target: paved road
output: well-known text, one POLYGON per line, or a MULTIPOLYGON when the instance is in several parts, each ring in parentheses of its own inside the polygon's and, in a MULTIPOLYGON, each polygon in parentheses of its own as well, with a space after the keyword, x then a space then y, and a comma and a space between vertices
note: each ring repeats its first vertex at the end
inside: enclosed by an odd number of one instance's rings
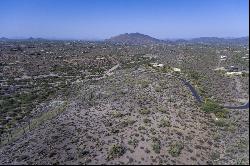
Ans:
POLYGON ((224 106, 224 108, 233 109, 248 109, 249 107, 249 100, 248 103, 244 104, 246 105, 236 106, 224 106))
MULTIPOLYGON (((192 94, 199 103, 200 103, 204 102, 202 98, 198 93, 194 87, 186 80, 182 78, 179 78, 184 84, 185 85, 189 88, 192 93, 192 94)), ((248 103, 245 104, 240 106, 223 106, 224 108, 231 109, 248 109, 249 107, 249 100, 248 103)))
POLYGON ((192 93, 192 94, 199 103, 203 102, 203 100, 201 96, 200 97, 197 91, 195 89, 189 82, 182 78, 179 78, 190 90, 192 93))

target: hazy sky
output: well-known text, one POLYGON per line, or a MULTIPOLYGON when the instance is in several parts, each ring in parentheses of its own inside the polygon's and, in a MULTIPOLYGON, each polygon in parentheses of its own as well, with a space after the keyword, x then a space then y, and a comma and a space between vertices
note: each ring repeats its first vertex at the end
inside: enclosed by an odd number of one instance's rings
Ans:
POLYGON ((249 22, 249 15, 248 0, 0 0, 0 36, 11 37, 31 37, 58 38, 93 39, 102 39, 122 33, 138 32, 162 39, 167 38, 186 38, 206 36, 231 37, 248 36, 249 22))

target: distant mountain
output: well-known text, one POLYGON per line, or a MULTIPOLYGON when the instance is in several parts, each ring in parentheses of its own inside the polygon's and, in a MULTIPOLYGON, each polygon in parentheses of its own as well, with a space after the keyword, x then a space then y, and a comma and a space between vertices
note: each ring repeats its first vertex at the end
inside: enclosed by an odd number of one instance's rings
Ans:
POLYGON ((2 37, 1 36, 0 41, 4 41, 9 40, 9 39, 5 37, 2 37))
POLYGON ((41 38, 36 38, 30 37, 25 40, 27 40, 38 41, 42 41, 47 39, 41 38))
POLYGON ((248 45, 249 43, 249 37, 232 38, 226 38, 210 37, 202 37, 198 38, 194 38, 189 40, 182 40, 184 39, 177 40, 174 42, 181 43, 194 43, 211 44, 224 44, 228 45, 229 44, 244 45, 248 45))
POLYGON ((35 38, 31 37, 27 38, 10 38, 10 39, 5 37, 1 37, 0 40, 1 41, 15 41, 16 40, 25 41, 29 40, 27 41, 43 41, 47 39, 41 38, 35 38))
POLYGON ((27 40, 34 40, 36 39, 32 37, 28 37, 30 38, 27 38, 27 40))
POLYGON ((107 42, 117 43, 126 44, 137 45, 154 44, 160 44, 167 43, 167 41, 161 40, 151 37, 150 36, 138 33, 127 33, 112 37, 109 39, 104 40, 107 42))
POLYGON ((230 38, 231 42, 238 43, 245 45, 249 45, 249 37, 248 36, 246 37, 237 38, 231 39, 230 38))

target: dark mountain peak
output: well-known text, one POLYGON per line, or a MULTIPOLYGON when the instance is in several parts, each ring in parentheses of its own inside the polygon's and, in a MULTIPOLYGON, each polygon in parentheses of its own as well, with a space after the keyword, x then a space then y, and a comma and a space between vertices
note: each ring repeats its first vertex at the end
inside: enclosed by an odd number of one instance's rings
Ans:
POLYGON ((108 39, 104 41, 115 43, 129 44, 136 45, 153 44, 160 44, 165 43, 165 41, 157 39, 147 35, 136 32, 134 33, 127 33, 121 34, 117 36, 112 37, 109 39, 108 39))

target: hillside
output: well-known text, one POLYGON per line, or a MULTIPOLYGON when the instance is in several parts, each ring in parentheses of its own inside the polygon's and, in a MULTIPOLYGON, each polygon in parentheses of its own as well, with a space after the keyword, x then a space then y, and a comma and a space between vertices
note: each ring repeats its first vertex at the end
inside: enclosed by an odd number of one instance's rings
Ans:
POLYGON ((111 37, 111 38, 104 41, 108 42, 117 43, 130 44, 135 45, 152 44, 159 44, 166 43, 166 41, 160 40, 147 35, 142 34, 138 33, 124 33, 126 34, 122 34, 117 36, 111 37))
POLYGON ((249 99, 249 74, 240 70, 248 70, 249 48, 236 45, 230 48, 226 45, 190 44, 180 44, 138 45, 112 44, 105 42, 38 40, 9 40, 0 44, 1 89, 0 94, 0 165, 30 164, 49 165, 161 165, 217 165, 249 164, 249 107, 238 109, 234 108, 246 104, 249 99), (227 72, 226 68, 232 66, 239 66, 239 72, 227 72), (197 100, 197 94, 202 100, 206 99, 206 103, 197 100), (227 55, 226 60, 221 60, 221 55, 227 55), (226 110, 219 106, 227 106, 226 110))

